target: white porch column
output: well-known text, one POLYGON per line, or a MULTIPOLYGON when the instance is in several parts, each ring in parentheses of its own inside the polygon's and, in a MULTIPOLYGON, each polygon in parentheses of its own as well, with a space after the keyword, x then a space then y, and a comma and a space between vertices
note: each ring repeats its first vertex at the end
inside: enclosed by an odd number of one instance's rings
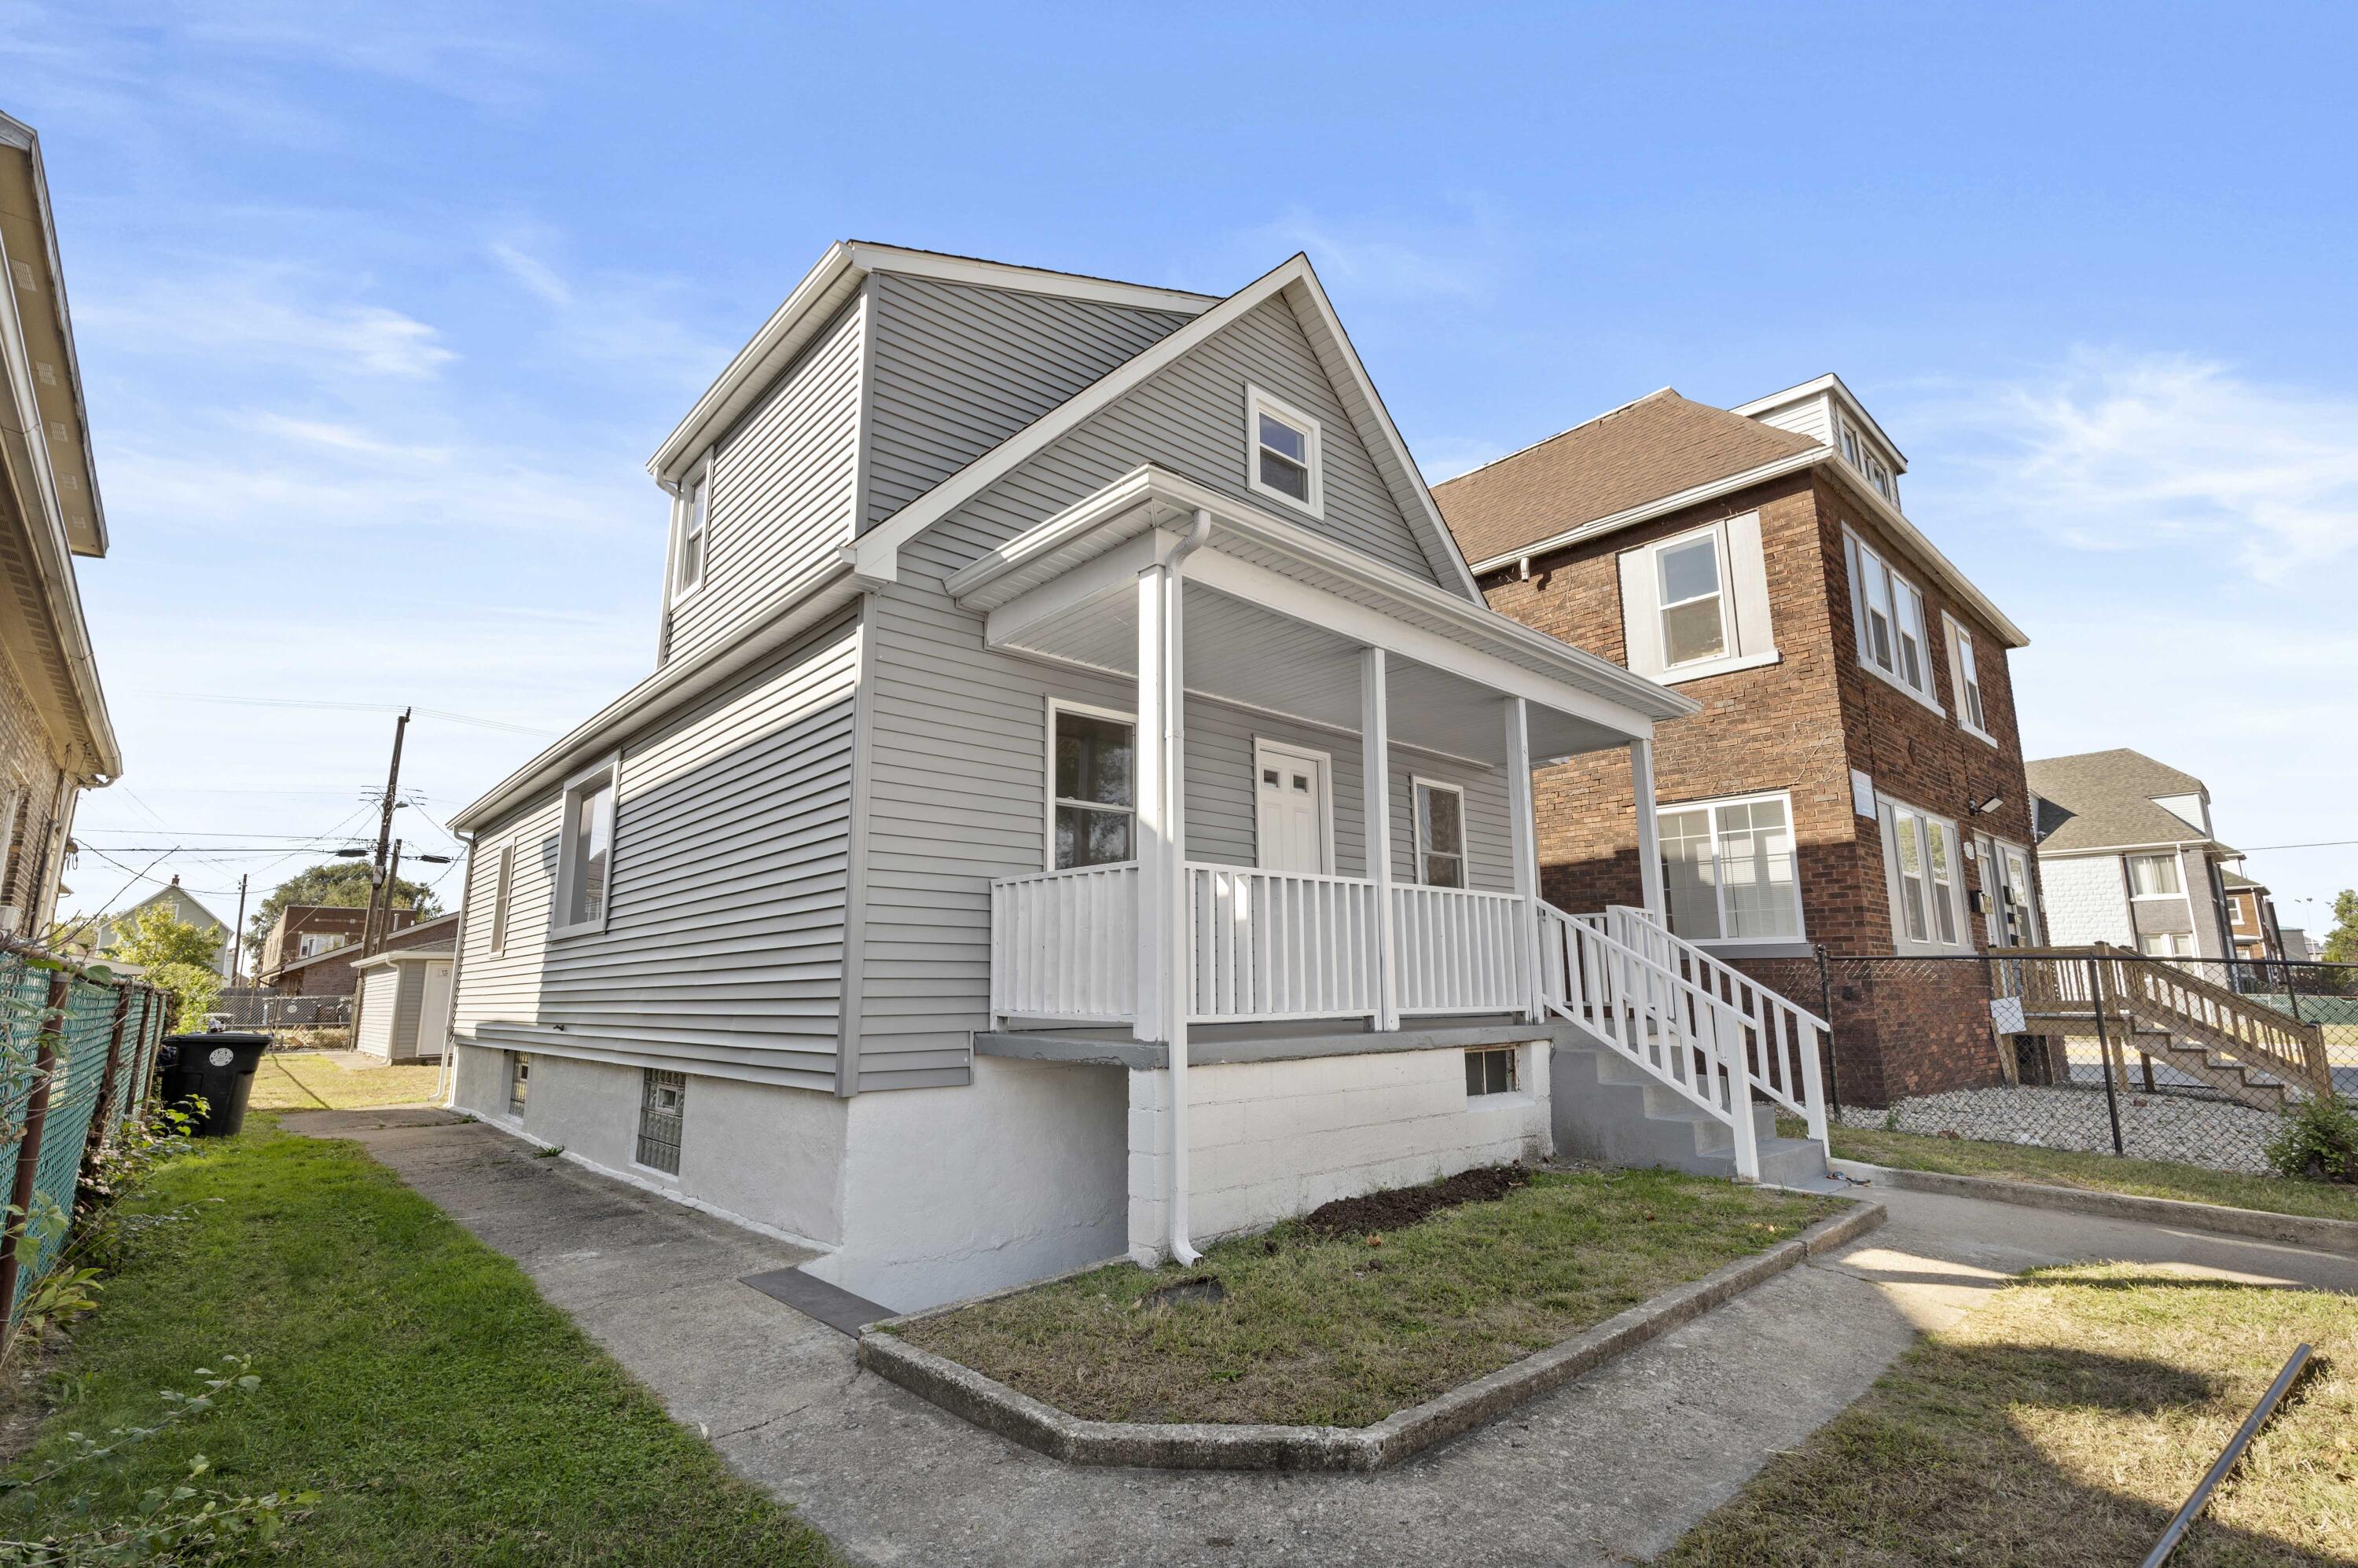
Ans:
POLYGON ((1373 646, 1363 648, 1361 658, 1363 819, 1365 840, 1365 874, 1374 885, 1376 925, 1377 1031, 1391 1031, 1400 1026, 1397 1005, 1399 957, 1396 945, 1392 884, 1388 711, 1385 650, 1373 646))
POLYGON ((1638 850, 1644 907, 1667 927, 1667 922, 1650 739, 1634 739, 1628 743, 1637 824, 1638 850))
POLYGON ((1509 797, 1510 834, 1515 890, 1522 910, 1520 927, 1527 1017, 1535 1023, 1543 1018, 1540 969, 1539 893, 1535 811, 1528 729, 1528 713, 1525 698, 1511 696, 1504 700, 1506 768, 1509 797))

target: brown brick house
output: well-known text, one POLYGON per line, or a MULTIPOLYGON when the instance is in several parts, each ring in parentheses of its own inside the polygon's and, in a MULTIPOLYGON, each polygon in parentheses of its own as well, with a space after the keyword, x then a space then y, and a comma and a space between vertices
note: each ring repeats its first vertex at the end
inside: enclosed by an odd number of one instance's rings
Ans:
POLYGON ((1845 1098, 1864 1104, 1997 1076, 1980 966, 1936 962, 2039 937, 2037 867, 2006 653, 2026 637, 1905 515, 1898 500, 1904 457, 1838 378, 1830 375, 1731 411, 1660 391, 1436 488, 1434 493, 1493 608, 1678 689, 1704 711, 1660 725, 1651 752, 1655 821, 1641 822, 1630 773, 1644 752, 1580 759, 1542 773, 1537 789, 1543 895, 1567 910, 1645 902, 1664 909, 1673 930, 1817 1006, 1813 953, 1920 957, 1909 984, 1855 996, 1878 1016, 1836 1020, 1845 1098))
MULTIPOLYGON (((321 943, 308 954, 301 953, 299 940, 287 944, 288 956, 277 968, 265 969, 265 983, 279 995, 325 997, 357 995, 359 979, 356 968, 364 956, 358 941, 358 923, 354 922, 348 940, 321 943)), ((379 950, 404 950, 420 946, 449 941, 455 927, 456 912, 418 923, 414 909, 394 911, 393 932, 383 939, 379 950)), ((362 914, 358 909, 335 913, 362 914)))
MULTIPOLYGON (((287 977, 298 966, 308 967, 308 961, 359 943, 367 911, 362 907, 334 905, 289 905, 281 910, 264 938, 257 972, 261 983, 296 994, 350 994, 353 987, 348 966, 342 972, 342 983, 326 990, 298 982, 289 989, 287 977)), ((416 921, 416 910, 398 907, 390 913, 390 931, 400 932, 416 921)))

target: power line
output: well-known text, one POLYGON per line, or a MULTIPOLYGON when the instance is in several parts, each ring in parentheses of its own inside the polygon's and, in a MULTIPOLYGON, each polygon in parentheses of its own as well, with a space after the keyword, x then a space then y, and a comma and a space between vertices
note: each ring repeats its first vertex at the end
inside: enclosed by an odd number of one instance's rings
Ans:
POLYGON ((2259 846, 2243 849, 2239 853, 2249 854, 2270 851, 2318 848, 2358 846, 2358 839, 2259 846))
MULTIPOLYGON (((179 700, 227 705, 389 713, 405 712, 404 706, 381 703, 218 696, 150 691, 147 695, 179 700)), ((406 711, 451 722, 533 736, 554 737, 557 731, 444 710, 408 708, 406 711)))

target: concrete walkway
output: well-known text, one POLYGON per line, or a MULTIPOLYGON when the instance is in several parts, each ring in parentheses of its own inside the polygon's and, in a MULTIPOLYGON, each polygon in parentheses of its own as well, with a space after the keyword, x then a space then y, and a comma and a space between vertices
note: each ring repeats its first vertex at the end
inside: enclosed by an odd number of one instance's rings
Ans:
POLYGON ((740 1275, 800 1261, 799 1251, 530 1150, 500 1131, 428 1110, 290 1115, 283 1125, 313 1135, 352 1138, 492 1246, 519 1260, 541 1288, 745 1475, 800 1509, 858 1563, 876 1564, 1617 1564, 1647 1561, 1742 1485, 1771 1452, 1794 1444, 1862 1393, 1918 1331, 1952 1323, 2017 1271, 2070 1260, 2113 1259, 2174 1264, 2254 1281, 2358 1292, 2358 1260, 2201 1234, 1882 1188, 1891 1222, 1850 1249, 1795 1270, 1584 1379, 1395 1470, 1370 1476, 1243 1476, 1072 1469, 1013 1446, 856 1368, 851 1340, 741 1283, 740 1275))

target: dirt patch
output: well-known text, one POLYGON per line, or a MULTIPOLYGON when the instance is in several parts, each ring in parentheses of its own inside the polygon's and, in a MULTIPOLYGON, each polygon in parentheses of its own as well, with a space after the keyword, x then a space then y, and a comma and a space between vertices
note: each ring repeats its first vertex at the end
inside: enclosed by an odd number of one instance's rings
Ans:
POLYGON ((1301 1223, 1316 1235, 1332 1238, 1383 1234, 1413 1225, 1438 1211, 1474 1202, 1497 1200, 1531 1182, 1531 1172, 1512 1164, 1472 1169, 1423 1186, 1389 1190, 1328 1203, 1311 1212, 1301 1223))

